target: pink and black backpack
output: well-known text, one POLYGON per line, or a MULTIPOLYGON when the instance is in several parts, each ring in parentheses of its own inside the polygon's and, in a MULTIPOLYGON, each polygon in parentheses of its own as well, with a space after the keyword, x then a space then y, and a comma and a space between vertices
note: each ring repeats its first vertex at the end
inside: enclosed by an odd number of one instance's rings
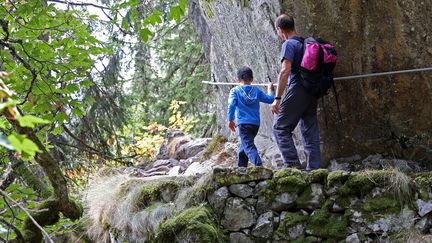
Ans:
POLYGON ((307 38, 295 37, 293 38, 303 43, 303 56, 300 68, 300 72, 302 79, 302 84, 309 93, 319 98, 327 94, 329 89, 333 86, 333 73, 338 57, 334 45, 320 38, 309 37, 307 38))
MULTIPOLYGON (((300 72, 302 85, 305 87, 306 91, 318 98, 320 98, 327 94, 329 89, 333 87, 334 94, 340 121, 342 122, 342 118, 339 106, 338 96, 335 88, 333 79, 334 77, 333 73, 338 57, 336 50, 333 44, 319 38, 310 37, 306 38, 298 37, 293 38, 304 44, 303 45, 303 55, 300 67, 300 72)), ((325 112, 324 99, 322 99, 322 106, 325 112)), ((325 116, 325 121, 327 126, 327 116, 325 116)))

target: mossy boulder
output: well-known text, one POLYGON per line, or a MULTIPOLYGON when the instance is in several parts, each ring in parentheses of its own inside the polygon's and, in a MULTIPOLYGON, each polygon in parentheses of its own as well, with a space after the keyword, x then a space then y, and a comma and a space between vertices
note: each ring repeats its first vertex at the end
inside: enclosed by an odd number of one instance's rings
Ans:
POLYGON ((222 186, 226 186, 230 185, 254 181, 259 181, 266 180, 272 178, 273 174, 272 170, 261 167, 237 168, 224 168, 218 167, 213 170, 213 180, 217 183, 222 186))
POLYGON ((289 168, 287 169, 283 169, 276 172, 275 171, 274 177, 272 181, 272 186, 276 191, 281 192, 290 192, 299 193, 303 191, 303 190, 307 185, 306 179, 307 175, 306 173, 301 171, 297 169, 293 169, 289 168))
POLYGON ((176 242, 188 242, 219 243, 228 242, 227 238, 219 228, 214 217, 211 212, 207 207, 195 207, 186 210, 175 217, 167 220, 160 225, 157 230, 155 240, 156 243, 176 242))
POLYGON ((314 211, 308 221, 307 228, 307 232, 309 231, 313 235, 322 238, 337 241, 345 239, 347 233, 348 219, 342 215, 330 213, 327 209, 319 209, 314 211))
POLYGON ((323 186, 321 184, 313 183, 306 187, 306 188, 301 194, 299 197, 296 202, 298 207, 296 208, 313 210, 321 206, 325 199, 323 190, 323 186))
POLYGON ((328 173, 327 180, 327 187, 332 187, 338 185, 343 185, 349 177, 349 172, 343 171, 335 171, 328 173))
POLYGON ((419 193, 419 197, 424 200, 428 200, 432 199, 431 194, 432 194, 431 190, 432 186, 432 172, 425 172, 421 173, 416 173, 414 179, 415 185, 419 193))
POLYGON ((139 188, 137 193, 133 202, 133 206, 137 209, 148 207, 153 202, 158 201, 171 202, 174 198, 179 188, 179 186, 177 182, 173 180, 166 180, 164 181, 160 181, 144 184, 139 188))
POLYGON ((327 169, 319 169, 315 170, 312 170, 307 176, 307 181, 311 183, 325 183, 326 180, 328 176, 329 172, 327 169))
POLYGON ((275 234, 275 238, 277 239, 281 239, 290 240, 294 238, 305 238, 302 236, 304 236, 302 232, 295 232, 299 230, 296 228, 300 225, 304 229, 303 225, 307 222, 308 218, 308 216, 306 216, 301 213, 287 212, 285 212, 281 214, 281 220, 279 226, 276 231, 275 234))

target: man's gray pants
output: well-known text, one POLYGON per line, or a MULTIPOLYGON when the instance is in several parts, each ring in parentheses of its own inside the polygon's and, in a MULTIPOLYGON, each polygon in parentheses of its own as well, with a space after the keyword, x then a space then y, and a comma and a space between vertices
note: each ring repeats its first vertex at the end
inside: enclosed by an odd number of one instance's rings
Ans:
POLYGON ((320 141, 317 114, 317 99, 306 92, 306 91, 300 84, 290 88, 281 103, 280 113, 274 117, 273 132, 278 146, 282 154, 284 162, 289 165, 300 164, 299 160, 292 136, 292 133, 300 120, 300 126, 302 137, 302 142, 305 150, 307 162, 306 170, 317 169, 320 165, 320 141))

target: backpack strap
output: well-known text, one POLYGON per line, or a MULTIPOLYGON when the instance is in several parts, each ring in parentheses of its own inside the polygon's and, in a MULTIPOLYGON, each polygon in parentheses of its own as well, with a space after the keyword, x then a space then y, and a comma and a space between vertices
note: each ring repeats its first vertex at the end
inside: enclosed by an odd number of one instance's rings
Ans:
POLYGON ((338 98, 337 92, 334 84, 334 80, 332 83, 333 90, 335 97, 337 108, 338 113, 341 124, 343 125, 342 117, 341 115, 339 103, 338 98))

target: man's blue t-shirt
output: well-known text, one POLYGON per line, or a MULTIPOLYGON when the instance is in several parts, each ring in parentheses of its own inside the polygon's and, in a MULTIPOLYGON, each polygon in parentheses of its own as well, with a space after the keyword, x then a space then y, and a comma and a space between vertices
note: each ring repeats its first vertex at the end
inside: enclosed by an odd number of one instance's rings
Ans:
POLYGON ((293 88, 294 86, 301 85, 300 80, 300 67, 302 59, 303 46, 302 42, 292 38, 289 38, 283 43, 281 52, 280 56, 281 60, 282 63, 284 59, 286 59, 292 62, 288 85, 289 88, 293 88))

